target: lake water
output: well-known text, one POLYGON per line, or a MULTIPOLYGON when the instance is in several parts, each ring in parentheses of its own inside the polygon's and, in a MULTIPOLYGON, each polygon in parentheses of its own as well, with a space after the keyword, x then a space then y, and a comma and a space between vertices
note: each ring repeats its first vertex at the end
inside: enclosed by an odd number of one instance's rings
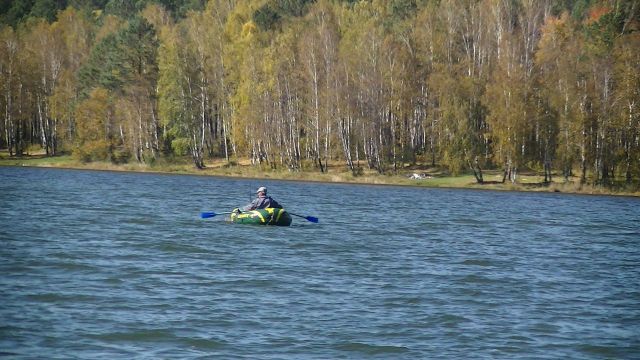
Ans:
POLYGON ((640 359, 640 198, 413 188, 252 180, 224 178, 0 167, 0 357, 23 359, 201 358, 242 359, 561 359, 640 359), (248 203, 256 188, 262 185, 291 212, 321 219, 317 225, 297 217, 289 228, 227 224, 223 215, 200 220, 201 211, 223 212, 248 203))

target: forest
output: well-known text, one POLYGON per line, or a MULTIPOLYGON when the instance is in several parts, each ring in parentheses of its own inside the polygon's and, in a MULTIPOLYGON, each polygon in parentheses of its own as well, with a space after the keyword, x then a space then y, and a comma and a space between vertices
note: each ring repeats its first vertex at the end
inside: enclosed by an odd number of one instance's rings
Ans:
POLYGON ((257 166, 283 170, 327 172, 336 162, 357 176, 365 169, 391 175, 414 163, 440 166, 452 174, 472 173, 479 184, 484 182, 483 171, 499 169, 505 182, 517 182, 521 172, 527 170, 544 174, 545 183, 575 177, 587 184, 639 183, 640 179, 640 5, 638 0, 350 0, 48 0, 10 1, 0 1, 0 148, 17 157, 39 150, 49 156, 69 154, 82 161, 143 162, 189 158, 195 167, 204 168, 210 159, 222 159, 231 165, 242 158, 257 166))

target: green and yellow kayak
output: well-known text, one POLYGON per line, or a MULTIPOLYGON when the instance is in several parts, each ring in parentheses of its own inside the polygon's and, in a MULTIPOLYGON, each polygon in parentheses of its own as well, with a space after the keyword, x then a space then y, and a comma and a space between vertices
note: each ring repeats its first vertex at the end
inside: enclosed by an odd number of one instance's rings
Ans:
POLYGON ((264 225, 289 226, 292 222, 292 216, 283 209, 275 208, 267 208, 265 209, 258 209, 250 211, 240 212, 235 211, 230 214, 230 222, 241 224, 264 225))

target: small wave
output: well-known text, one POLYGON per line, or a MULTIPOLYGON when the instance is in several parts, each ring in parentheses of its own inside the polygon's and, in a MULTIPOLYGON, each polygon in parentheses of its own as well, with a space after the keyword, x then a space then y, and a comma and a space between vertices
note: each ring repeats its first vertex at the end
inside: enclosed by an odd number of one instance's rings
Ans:
POLYGON ((90 303, 96 301, 97 298, 95 296, 85 295, 78 295, 76 294, 72 295, 68 295, 52 293, 45 293, 41 294, 34 294, 26 296, 31 300, 43 303, 52 303, 75 302, 86 302, 90 303))
POLYGON ((205 254, 209 252, 204 249, 197 246, 180 244, 170 243, 166 243, 158 245, 159 250, 164 251, 162 252, 176 253, 199 254, 205 254))
POLYGON ((582 352, 604 358, 616 358, 621 355, 618 352, 619 348, 617 347, 606 346, 600 345, 585 344, 579 347, 582 352))
POLYGON ((456 327, 461 324, 469 321, 470 320, 465 317, 453 314, 443 314, 441 315, 435 319, 437 323, 438 323, 448 328, 451 328, 456 327))
POLYGON ((494 283, 497 281, 486 277, 474 274, 469 274, 471 275, 466 275, 461 279, 463 283, 480 284, 494 283))
POLYGON ((494 262, 489 260, 477 259, 468 259, 461 262, 462 265, 478 266, 485 267, 493 266, 494 262))
POLYGON ((140 218, 128 218, 121 220, 122 225, 123 224, 140 225, 149 225, 154 224, 154 220, 146 217, 142 217, 140 218))
POLYGON ((150 329, 148 330, 136 330, 120 332, 113 332, 89 335, 91 337, 99 340, 113 342, 146 342, 169 341, 178 339, 171 330, 163 329, 150 329))
POLYGON ((78 272, 87 271, 96 271, 97 269, 95 266, 82 263, 73 261, 68 261, 65 259, 59 259, 59 261, 53 262, 47 265, 50 267, 57 270, 70 271, 80 271, 78 272))
POLYGON ((408 305, 412 306, 421 304, 423 301, 423 299, 419 297, 394 297, 385 300, 383 304, 387 307, 394 308, 398 306, 408 305))
POLYGON ((220 341, 212 339, 194 338, 182 338, 182 342, 184 342, 187 346, 198 349, 203 349, 207 350, 218 349, 223 348, 226 344, 220 341))
POLYGON ((337 344, 336 349, 344 351, 353 352, 358 352, 370 355, 387 354, 402 353, 410 351, 408 348, 403 346, 383 345, 375 345, 357 342, 349 342, 345 343, 337 344))

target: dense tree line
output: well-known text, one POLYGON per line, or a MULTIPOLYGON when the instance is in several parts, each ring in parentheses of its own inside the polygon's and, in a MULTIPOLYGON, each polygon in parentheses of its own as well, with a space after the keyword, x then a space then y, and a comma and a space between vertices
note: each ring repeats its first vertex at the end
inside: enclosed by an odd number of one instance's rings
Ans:
POLYGON ((454 173, 470 171, 483 183, 483 169, 503 168, 505 181, 517 181, 518 171, 527 168, 543 171, 548 182, 553 173, 581 176, 581 181, 606 184, 618 178, 632 183, 640 178, 640 6, 637 0, 373 0, 347 1, 329 0, 89 1, 33 0, 0 9, 0 64, 1 148, 8 148, 12 155, 22 155, 33 146, 41 147, 51 156, 68 151, 84 161, 100 160, 152 162, 159 158, 189 155, 196 167, 203 168, 207 159, 249 157, 256 164, 299 170, 312 167, 325 173, 330 160, 340 160, 357 176, 364 166, 387 174, 419 161, 442 166, 454 173))

